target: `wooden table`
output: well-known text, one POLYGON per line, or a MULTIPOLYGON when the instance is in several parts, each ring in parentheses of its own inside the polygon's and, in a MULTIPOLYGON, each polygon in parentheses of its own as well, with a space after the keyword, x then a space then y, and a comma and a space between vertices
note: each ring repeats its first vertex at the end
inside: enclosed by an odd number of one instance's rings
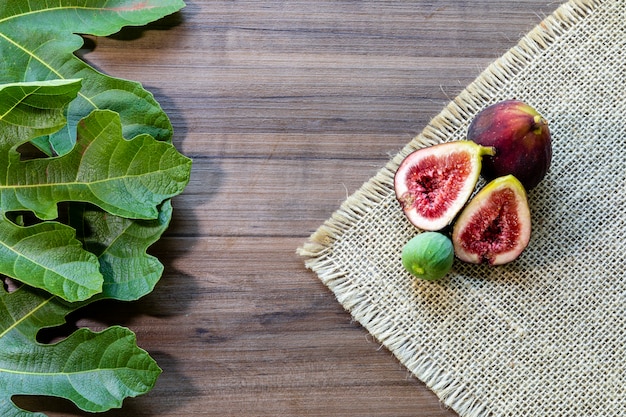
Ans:
MULTIPOLYGON (((164 370, 154 390, 102 416, 221 416, 429 416, 454 416, 423 383, 412 376, 395 358, 352 319, 294 251, 353 193, 492 61, 500 56, 561 3, 547 0, 351 0, 333 1, 189 0, 184 11, 143 28, 129 28, 110 38, 90 38, 81 54, 91 64, 110 75, 139 81, 153 93, 172 119, 177 147, 194 161, 191 181, 185 193, 174 200, 175 216, 166 236, 151 249, 165 264, 165 274, 154 292, 137 303, 99 303, 71 317, 78 325, 99 329, 117 323, 135 330, 139 345, 150 352, 164 370)), ((19 403, 55 416, 86 416, 61 400, 19 398, 19 403)))

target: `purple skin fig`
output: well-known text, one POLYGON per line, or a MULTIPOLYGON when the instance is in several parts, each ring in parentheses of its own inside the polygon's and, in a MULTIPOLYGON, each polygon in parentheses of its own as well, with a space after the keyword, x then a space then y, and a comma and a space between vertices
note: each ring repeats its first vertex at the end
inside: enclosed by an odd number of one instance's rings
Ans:
POLYGON ((496 155, 492 157, 486 157, 483 162, 483 175, 488 181, 501 176, 512 174, 520 181, 527 190, 534 188, 545 176, 550 166, 552 155, 551 137, 547 121, 533 108, 520 100, 507 100, 488 106, 477 114, 471 123, 468 129, 467 139, 473 141, 482 146, 495 147, 496 155))
POLYGON ((515 260, 523 251, 529 243, 531 231, 531 219, 525 190, 521 183, 511 174, 494 180, 489 183, 472 198, 457 220, 454 226, 452 236, 455 254, 462 261, 478 264, 501 265, 515 260))
POLYGON ((453 141, 420 149, 412 153, 405 158, 397 170, 394 179, 394 185, 396 197, 409 221, 422 230, 435 231, 440 230, 449 225, 465 204, 473 192, 480 174, 483 155, 494 155, 495 149, 484 147, 470 141, 453 141))

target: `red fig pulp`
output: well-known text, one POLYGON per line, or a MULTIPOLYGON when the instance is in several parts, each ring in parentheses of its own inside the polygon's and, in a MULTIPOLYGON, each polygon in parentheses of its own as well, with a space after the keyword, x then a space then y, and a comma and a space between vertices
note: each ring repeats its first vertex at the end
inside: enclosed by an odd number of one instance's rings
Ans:
POLYGON ((452 222, 472 194, 481 170, 482 155, 493 155, 493 148, 484 147, 470 141, 455 141, 420 149, 412 153, 405 158, 396 172, 394 180, 394 186, 397 198, 405 214, 410 222, 417 227, 424 230, 434 231, 442 229, 452 222))
POLYGON ((487 107, 478 113, 472 121, 468 129, 467 138, 483 146, 490 146, 496 148, 496 154, 492 157, 486 157, 483 163, 483 176, 488 180, 511 174, 515 176, 527 190, 534 188, 545 176, 550 166, 552 155, 551 137, 547 121, 533 108, 520 100, 506 100, 487 107))
POLYGON ((460 260, 471 263, 497 265, 507 263, 517 258, 529 243, 531 231, 531 224, 530 213, 524 188, 520 182, 511 175, 494 179, 477 193, 460 215, 455 224, 452 236, 455 254, 460 260))

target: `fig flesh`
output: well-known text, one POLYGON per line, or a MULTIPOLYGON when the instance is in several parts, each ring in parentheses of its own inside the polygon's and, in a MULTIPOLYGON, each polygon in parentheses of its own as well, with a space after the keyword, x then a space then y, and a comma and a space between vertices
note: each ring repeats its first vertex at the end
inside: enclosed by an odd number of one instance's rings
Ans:
POLYGON ((457 220, 453 229, 452 238, 456 257, 463 261, 478 264, 484 263, 492 265, 499 265, 507 263, 517 258, 527 246, 530 240, 531 228, 530 212, 524 187, 513 175, 497 178, 489 183, 472 198, 457 220))
POLYGON ((483 155, 494 155, 495 149, 488 147, 484 147, 470 141, 454 141, 423 148, 413 152, 405 158, 397 170, 394 179, 394 185, 396 197, 409 221, 422 230, 435 231, 440 230, 449 225, 463 207, 473 192, 480 174, 483 155))
POLYGON ((551 136, 547 121, 533 108, 524 102, 517 100, 505 100, 487 107, 479 112, 472 121, 468 129, 467 139, 483 146, 489 146, 497 149, 494 157, 486 157, 483 163, 483 175, 488 181, 501 176, 512 174, 520 181, 527 190, 534 188, 545 176, 551 164, 552 153, 551 136))

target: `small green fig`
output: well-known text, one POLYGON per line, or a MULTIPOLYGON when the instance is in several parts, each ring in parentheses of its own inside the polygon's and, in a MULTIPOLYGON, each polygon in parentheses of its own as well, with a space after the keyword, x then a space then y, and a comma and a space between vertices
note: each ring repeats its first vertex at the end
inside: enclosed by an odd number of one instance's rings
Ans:
POLYGON ((447 274, 450 270, 452 266, 454 258, 454 248, 451 240, 444 234, 437 232, 423 232, 414 237, 406 243, 402 251, 402 264, 407 271, 416 277, 432 281, 438 280, 447 274))

